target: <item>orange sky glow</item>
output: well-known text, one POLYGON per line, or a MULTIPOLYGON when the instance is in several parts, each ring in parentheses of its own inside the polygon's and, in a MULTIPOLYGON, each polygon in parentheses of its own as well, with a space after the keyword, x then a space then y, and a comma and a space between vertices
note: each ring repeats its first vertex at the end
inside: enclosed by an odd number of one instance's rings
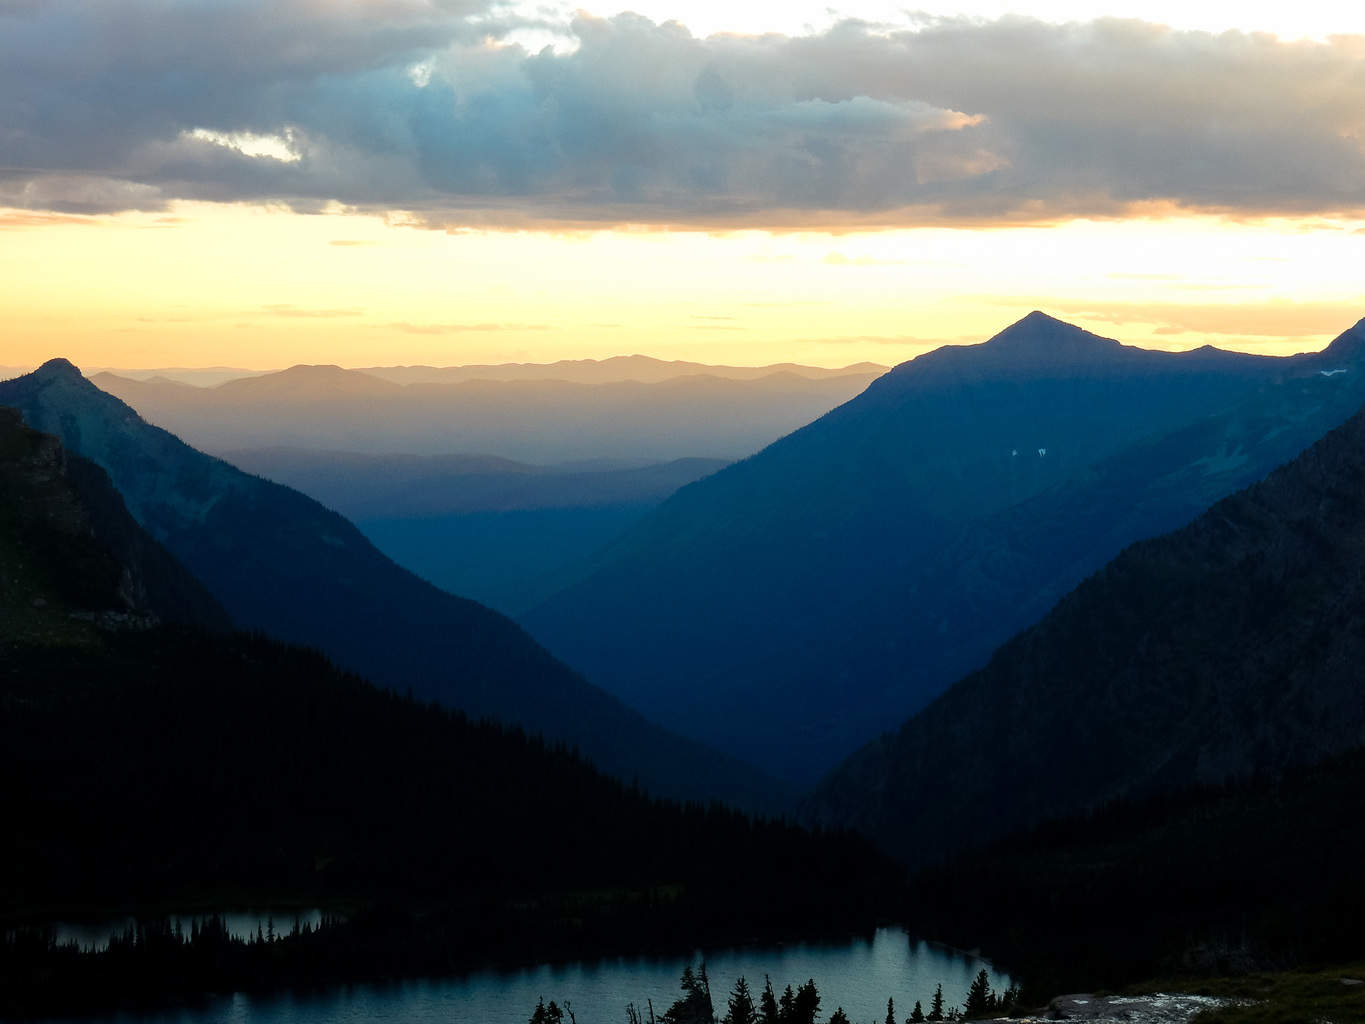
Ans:
POLYGON ((172 214, 130 213, 89 217, 0 214, 0 299, 7 338, 0 364, 23 367, 61 353, 81 365, 130 367, 226 365, 265 370, 305 361, 365 365, 548 361, 639 352, 661 357, 750 365, 790 360, 834 367, 864 360, 893 365, 940 344, 979 341, 1035 307, 1129 343, 1179 350, 1205 344, 1271 354, 1317 349, 1365 314, 1357 268, 1365 265, 1365 227, 1350 221, 1233 223, 1213 218, 1083 221, 1044 227, 894 230, 874 232, 524 231, 435 231, 386 223, 382 217, 340 214, 305 215, 255 206, 185 204, 172 214))
POLYGON ((306 0, 161 7, 150 0, 114 0, 94 6, 47 0, 0 9, 0 111, 0 367, 27 368, 60 354, 85 367, 449 364, 644 355, 720 363, 895 364, 944 343, 979 342, 1034 308, 1129 343, 1180 350, 1206 344, 1274 355, 1319 348, 1365 315, 1365 33, 1365 17, 1337 21, 1333 5, 1169 5, 1153 11, 1171 24, 1134 20, 1150 4, 1109 7, 1107 18, 1072 0, 1017 5, 987 0, 911 15, 872 0, 848 10, 798 3, 761 35, 752 9, 699 3, 692 28, 667 20, 668 4, 649 0, 642 14, 410 0, 325 5, 306 0), (188 76, 174 95, 156 90, 169 69, 188 76), (198 47, 204 58, 186 73, 181 55, 198 47))

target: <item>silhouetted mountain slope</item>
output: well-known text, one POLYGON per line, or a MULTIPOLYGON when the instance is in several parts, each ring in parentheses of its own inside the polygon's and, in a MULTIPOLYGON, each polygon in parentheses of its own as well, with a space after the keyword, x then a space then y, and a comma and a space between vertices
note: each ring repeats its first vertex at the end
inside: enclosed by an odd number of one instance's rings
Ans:
POLYGON ((185 623, 226 631, 233 624, 224 609, 180 563, 136 525, 103 470, 87 460, 67 454, 57 439, 26 428, 16 410, 0 407, 0 605, 5 615, 0 640, 62 642, 89 637, 88 625, 101 616, 141 626, 160 621, 185 623))
POLYGON ((757 885, 775 898, 746 908, 770 920, 785 916, 784 901, 834 909, 837 891, 863 888, 859 873, 886 869, 865 841, 809 834, 789 824, 758 823, 729 808, 663 803, 598 773, 576 756, 520 734, 387 693, 333 668, 321 655, 246 634, 215 637, 185 628, 103 633, 92 643, 66 647, 15 645, 0 648, 0 806, 9 840, 0 849, 0 919, 38 913, 45 907, 208 905, 227 898, 250 898, 440 902, 491 901, 514 932, 513 910, 504 901, 569 891, 681 885, 682 904, 757 885))
POLYGON ((1279 360, 1206 349, 1176 354, 1127 347, 1035 313, 980 346, 942 348, 895 368, 855 399, 750 458, 680 491, 601 557, 591 575, 523 618, 529 629, 552 650, 655 718, 780 773, 808 780, 934 696, 1126 544, 1183 522, 1218 498, 1262 475, 1348 416, 1341 395, 1364 401, 1365 371, 1323 378, 1301 360, 1279 360), (1233 426, 1199 425, 1243 401, 1236 417, 1275 443, 1242 451, 1233 426), (1203 450, 1155 440, 1190 429, 1203 450))
POLYGON ((332 367, 304 366, 202 389, 98 374, 96 384, 202 449, 214 451, 275 446, 340 449, 379 454, 402 452, 438 455, 453 452, 478 452, 538 464, 604 457, 650 462, 692 457, 736 457, 746 455, 860 392, 877 374, 863 370, 812 379, 786 370, 743 380, 697 374, 648 382, 621 380, 591 384, 555 379, 437 381, 400 385, 363 372, 332 367))
POLYGON ((560 664, 511 621, 475 603, 442 592, 388 561, 346 520, 299 493, 249 475, 190 448, 166 431, 148 425, 122 402, 99 391, 65 360, 53 360, 30 375, 0 385, 0 403, 19 407, 30 425, 53 434, 106 469, 137 521, 168 548, 206 585, 240 625, 322 650, 344 666, 379 682, 478 716, 491 716, 576 745, 606 772, 640 780, 661 796, 726 797, 750 806, 772 799, 770 783, 747 767, 663 731, 560 664))
POLYGON ((1365 641, 1365 412, 1361 412, 1264 480, 1215 505, 1186 528, 1134 545, 1064 598, 1043 620, 999 649, 987 667, 956 684, 932 705, 843 764, 807 803, 812 819, 859 828, 907 860, 923 860, 1033 822, 1149 791, 1275 773, 1365 744, 1365 691, 1359 686, 1365 641))

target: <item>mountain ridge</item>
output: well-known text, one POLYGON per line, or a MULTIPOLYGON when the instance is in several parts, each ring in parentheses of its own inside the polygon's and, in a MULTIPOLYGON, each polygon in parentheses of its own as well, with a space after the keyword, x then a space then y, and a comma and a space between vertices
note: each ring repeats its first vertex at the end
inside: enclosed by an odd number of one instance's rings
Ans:
POLYGON ((276 446, 346 449, 373 453, 400 452, 423 454, 474 452, 538 464, 602 457, 655 462, 684 457, 741 457, 854 395, 875 378, 873 372, 812 379, 783 371, 745 380, 711 376, 673 376, 657 381, 578 382, 555 379, 421 381, 399 384, 353 370, 305 367, 200 389, 96 374, 95 383, 204 450, 227 450, 276 446))
POLYGON ((473 602, 444 593, 390 562, 351 524, 298 492, 249 475, 191 448, 170 433, 150 425, 119 400, 98 390, 66 360, 51 360, 30 376, 0 384, 0 403, 18 406, 31 426, 57 435, 70 447, 103 466, 136 519, 205 583, 240 626, 320 649, 342 665, 388 686, 405 689, 476 716, 491 716, 581 747, 603 770, 628 778, 635 776, 660 795, 702 798, 726 796, 745 806, 774 806, 776 787, 748 767, 665 732, 558 662, 510 620, 473 602))
MULTIPOLYGON (((1197 514, 1180 493, 1165 491, 1166 505, 1138 501, 1157 481, 1205 452, 1129 460, 1130 475, 1095 476, 1091 468, 1127 450, 1252 401, 1298 388, 1309 407, 1291 440, 1301 448, 1347 417, 1359 403, 1352 374, 1287 386, 1311 372, 1320 356, 1278 358, 1224 351, 1170 353, 1125 346, 1035 312, 979 346, 946 346, 894 368, 856 397, 745 460, 680 490, 597 560, 586 576, 521 619, 550 649, 650 715, 730 751, 742 750, 771 770, 809 781, 875 735, 987 660, 993 648, 1047 609, 1028 600, 1041 583, 1065 591, 1135 538, 1175 526, 1172 516, 1197 514), (1097 513, 1088 534, 1045 538, 1063 570, 1029 553, 1036 540, 1017 530, 1011 515, 1071 482, 1090 480, 1082 499, 1097 513), (1004 553, 1018 569, 1003 592, 991 579, 1003 528, 1025 546, 1004 553), (1126 533, 1101 529, 1105 509, 1126 524, 1126 533)), ((1259 450, 1197 482, 1200 499, 1216 500, 1299 450, 1277 440, 1274 463, 1259 450)), ((1222 436, 1209 432, 1207 458, 1225 459, 1222 436)))

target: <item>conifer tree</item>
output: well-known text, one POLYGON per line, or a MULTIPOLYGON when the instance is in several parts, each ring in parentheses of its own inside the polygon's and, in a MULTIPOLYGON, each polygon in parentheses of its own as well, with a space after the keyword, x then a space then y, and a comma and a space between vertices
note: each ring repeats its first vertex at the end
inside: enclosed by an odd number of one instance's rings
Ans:
POLYGON ((769 976, 765 974, 765 987, 760 997, 759 1012, 759 1019, 762 1024, 779 1024, 780 1019, 778 1006, 769 976))
POLYGON ((885 1024, 898 1024, 895 1017, 894 1002, 893 997, 888 997, 887 1011, 885 1020, 885 1024))
POLYGON ((714 1024, 715 1018, 713 1005, 709 989, 709 980, 703 963, 699 974, 689 965, 685 966, 681 976, 680 985, 683 994, 663 1015, 662 1020, 667 1024, 714 1024))
POLYGON ((849 1019, 841 1007, 838 1007, 830 1017, 828 1024, 850 1024, 849 1019))
POLYGON ((812 978, 797 989, 793 1005, 793 1024, 816 1024, 816 1017, 819 1011, 820 999, 816 985, 812 978))
POLYGON ((986 1015, 993 1007, 993 1000, 986 969, 982 968, 977 975, 971 985, 964 1006, 964 1013, 969 1018, 976 1018, 986 1015))
POLYGON ((778 1007, 778 1018, 779 1024, 791 1024, 795 1021, 794 1008, 794 993, 792 987, 788 984, 779 1000, 778 1007))
POLYGON ((758 1017, 746 979, 742 974, 738 979, 728 1001, 728 1008, 724 1020, 724 1024, 757 1024, 758 1017))
POLYGON ((914 1005, 913 1011, 907 1019, 906 1024, 922 1024, 925 1020, 925 1016, 922 1009, 921 1002, 917 1000, 914 1005))
POLYGON ((943 1008, 944 1006, 942 991, 942 984, 939 983, 931 1003, 931 1008, 925 1020, 935 1022, 944 1020, 943 1008))

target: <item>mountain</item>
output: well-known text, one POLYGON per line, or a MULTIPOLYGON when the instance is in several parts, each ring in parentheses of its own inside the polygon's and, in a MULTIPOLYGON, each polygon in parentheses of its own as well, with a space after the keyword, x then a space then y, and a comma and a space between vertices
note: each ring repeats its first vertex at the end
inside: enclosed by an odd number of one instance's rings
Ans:
POLYGON ((52 360, 30 375, 0 384, 0 404, 18 407, 31 427, 58 435, 65 445, 99 464, 109 475, 136 520, 195 574, 240 626, 323 651, 341 665, 383 684, 476 716, 490 716, 577 746, 606 772, 639 780, 661 795, 729 799, 751 806, 773 800, 771 784, 756 772, 658 728, 558 662, 511 621, 471 601, 449 595, 395 565, 374 548, 350 522, 294 490, 249 475, 193 449, 91 384, 68 361, 52 360))
POLYGON ((211 387, 233 380, 262 375, 273 371, 254 370, 241 368, 214 366, 210 367, 192 367, 130 368, 106 367, 86 368, 85 373, 90 377, 105 373, 132 380, 182 384, 195 387, 211 387))
POLYGON ((1136 543, 1065 597, 1046 617, 999 649, 986 667, 962 680, 899 729, 861 750, 825 781, 807 805, 813 820, 857 827, 906 860, 923 861, 1021 826, 1093 808, 1107 801, 1189 786, 1276 775, 1365 745, 1365 692, 1359 686, 1365 643, 1365 411, 1360 412, 1266 479, 1219 502, 1188 525, 1168 535, 1136 543))
POLYGON ((330 665, 320 654, 250 634, 158 621, 153 609, 164 598, 194 600, 188 575, 132 520, 104 473, 2 409, 0 439, 0 803, 6 838, 0 849, 0 1015, 7 1019, 100 1010, 133 1000, 443 972, 501 960, 519 964, 593 953, 692 948, 697 940, 732 942, 739 936, 809 934, 822 925, 852 927, 872 921, 874 898, 900 874, 862 839, 808 833, 785 822, 754 820, 726 807, 665 803, 599 773, 577 756, 521 733, 383 691, 330 665), (277 908, 267 951, 219 942, 206 958, 186 949, 163 915, 180 910, 198 918, 183 938, 198 943, 204 916, 243 905, 277 908), (106 956, 57 946, 48 929, 53 920, 114 919, 136 914, 139 934, 111 972, 106 956), (331 919, 303 936, 288 933, 284 907, 324 907, 331 919))
POLYGON ((213 452, 270 447, 340 449, 373 454, 400 452, 427 455, 474 452, 534 464, 605 458, 642 463, 693 457, 730 458, 746 455, 860 392, 877 374, 871 370, 811 379, 789 370, 743 380, 698 374, 650 382, 627 380, 585 383, 555 379, 493 380, 481 379, 399 384, 360 371, 306 366, 202 388, 97 375, 94 383, 198 447, 213 452))
POLYGON ((496 381, 558 380, 584 384, 601 384, 625 381, 656 383, 687 376, 706 376, 734 380, 751 380, 786 372, 812 381, 852 375, 878 375, 886 370, 885 366, 864 361, 837 369, 786 363, 757 367, 715 365, 676 360, 662 360, 638 354, 601 359, 563 360, 546 364, 507 363, 445 367, 416 366, 365 367, 362 372, 403 384, 420 383, 451 383, 477 380, 496 381))
POLYGON ((363 373, 333 365, 304 365, 300 364, 278 372, 240 378, 224 382, 212 389, 217 399, 228 402, 317 401, 353 399, 378 399, 391 398, 401 393, 400 386, 363 373))
POLYGON ((160 622, 190 624, 212 631, 228 631, 233 625, 226 611, 174 557, 149 538, 133 521, 103 470, 88 460, 67 454, 57 439, 26 428, 16 410, 0 407, 0 608, 4 609, 5 641, 58 642, 87 637, 97 622, 143 629, 160 622))
POLYGON ((924 705, 1127 544, 1181 525, 1219 498, 1259 478, 1344 420, 1365 398, 1365 366, 1351 350, 1351 331, 1324 353, 1281 360, 1205 349, 1173 354, 1128 347, 1035 312, 982 345, 944 347, 895 368, 856 398, 759 453, 681 490, 598 558, 590 574, 521 619, 555 653, 652 717, 795 780, 811 782, 861 745, 924 705))

